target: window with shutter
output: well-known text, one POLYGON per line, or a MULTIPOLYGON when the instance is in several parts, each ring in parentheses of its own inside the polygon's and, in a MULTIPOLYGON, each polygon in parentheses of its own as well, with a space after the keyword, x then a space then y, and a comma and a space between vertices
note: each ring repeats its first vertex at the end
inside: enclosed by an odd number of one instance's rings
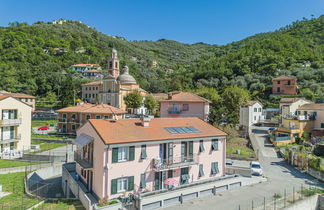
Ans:
POLYGON ((134 190, 134 176, 130 176, 129 178, 128 176, 128 191, 130 191, 134 190))
POLYGON ((203 165, 204 164, 200 164, 199 167, 199 177, 200 177, 204 176, 203 165))
POLYGON ((127 160, 132 161, 135 159, 135 146, 130 146, 129 149, 129 159, 127 160))
POLYGON ((193 141, 190 141, 189 144, 189 161, 192 161, 193 159, 193 141))
POLYGON ((173 143, 168 143, 168 159, 169 163, 172 163, 173 161, 173 143))
POLYGON ((145 173, 141 174, 140 186, 141 188, 145 188, 146 186, 146 182, 145 173))
POLYGON ((212 163, 211 164, 211 174, 215 174, 219 173, 218 164, 218 162, 214 162, 212 163))
POLYGON ((147 157, 146 149, 146 145, 142 145, 141 148, 141 159, 146 159, 147 157))
POLYGON ((205 150, 203 142, 203 140, 200 140, 199 148, 199 152, 204 152, 205 150))
POLYGON ((118 162, 118 148, 113 148, 112 151, 112 163, 114 163, 118 162))
POLYGON ((111 182, 111 194, 117 194, 117 179, 112 179, 111 182))
POLYGON ((218 149, 218 139, 212 139, 212 146, 211 150, 213 151, 217 151, 218 149))

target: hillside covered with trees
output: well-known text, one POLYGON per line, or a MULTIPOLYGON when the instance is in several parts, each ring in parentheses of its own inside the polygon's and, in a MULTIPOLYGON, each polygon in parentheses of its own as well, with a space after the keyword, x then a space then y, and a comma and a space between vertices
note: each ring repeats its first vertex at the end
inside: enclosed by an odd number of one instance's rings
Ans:
MULTIPOLYGON (((246 99, 258 99, 268 106, 272 106, 277 103, 277 99, 271 98, 271 79, 279 75, 289 75, 297 77, 301 95, 311 99, 324 96, 324 16, 297 21, 276 31, 258 34, 224 46, 210 45, 202 43, 191 44, 185 44, 169 40, 147 41, 128 41, 123 38, 105 35, 88 26, 77 21, 66 21, 62 24, 39 22, 30 25, 15 22, 0 28, 0 89, 15 92, 22 92, 35 95, 39 98, 49 98, 61 100, 63 105, 71 104, 73 100, 73 94, 79 94, 81 84, 89 81, 68 69, 72 64, 81 63, 97 63, 106 68, 108 55, 112 48, 117 49, 122 63, 129 65, 131 74, 136 78, 142 88, 150 92, 164 92, 178 90, 193 91, 212 100, 215 108, 214 121, 221 121, 219 113, 230 112, 238 107, 232 107, 223 99, 243 94, 246 99), (152 65, 153 61, 157 62, 156 66, 152 65)), ((228 117, 233 122, 237 121, 237 117, 228 117)))

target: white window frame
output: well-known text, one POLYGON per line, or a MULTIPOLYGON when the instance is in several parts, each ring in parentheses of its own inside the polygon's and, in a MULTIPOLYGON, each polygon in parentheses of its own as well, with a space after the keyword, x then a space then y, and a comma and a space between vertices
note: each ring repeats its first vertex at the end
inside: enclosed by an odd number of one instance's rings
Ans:
POLYGON ((126 192, 128 187, 128 178, 121 178, 117 179, 117 193, 126 192))
POLYGON ((129 150, 128 152, 128 147, 118 147, 118 162, 123 162, 128 160, 128 154, 129 150))

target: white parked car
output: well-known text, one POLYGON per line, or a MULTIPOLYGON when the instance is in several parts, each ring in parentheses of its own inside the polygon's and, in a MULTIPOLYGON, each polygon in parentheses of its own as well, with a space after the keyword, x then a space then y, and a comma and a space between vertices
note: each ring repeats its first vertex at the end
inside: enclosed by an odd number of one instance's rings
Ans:
POLYGON ((252 171, 252 175, 262 176, 263 175, 263 171, 260 163, 255 161, 252 161, 250 164, 251 169, 252 171))

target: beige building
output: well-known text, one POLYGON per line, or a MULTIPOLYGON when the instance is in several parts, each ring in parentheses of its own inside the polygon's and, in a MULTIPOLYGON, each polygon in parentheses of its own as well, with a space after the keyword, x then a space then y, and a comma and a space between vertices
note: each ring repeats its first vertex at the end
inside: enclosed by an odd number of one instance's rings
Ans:
POLYGON ((0 96, 10 96, 19 100, 27 104, 32 106, 32 111, 35 111, 36 97, 34 96, 29 95, 22 93, 15 93, 4 91, 0 91, 0 96))
POLYGON ((1 158, 10 158, 15 157, 21 155, 23 150, 29 149, 31 144, 31 117, 32 107, 26 103, 10 96, 0 96, 0 111, 1 115, 0 126, 0 134, 1 132, 0 141, 0 154, 1 158))
POLYGON ((99 102, 99 91, 102 84, 102 81, 96 81, 88 83, 82 85, 82 97, 86 102, 93 103, 99 102))
POLYGON ((146 91, 140 88, 136 81, 134 77, 129 74, 129 70, 128 66, 124 66, 121 75, 120 72, 120 66, 117 52, 114 48, 108 61, 108 74, 100 81, 93 82, 82 85, 82 98, 87 101, 91 103, 101 103, 110 105, 120 109, 128 111, 129 113, 140 114, 146 114, 146 109, 142 106, 135 110, 127 110, 124 100, 124 97, 129 93, 136 90, 140 92, 142 96, 146 96, 146 91))
POLYGON ((298 108, 303 105, 312 103, 314 103, 303 98, 281 98, 280 103, 280 112, 282 117, 288 116, 291 115, 295 115, 298 108))

